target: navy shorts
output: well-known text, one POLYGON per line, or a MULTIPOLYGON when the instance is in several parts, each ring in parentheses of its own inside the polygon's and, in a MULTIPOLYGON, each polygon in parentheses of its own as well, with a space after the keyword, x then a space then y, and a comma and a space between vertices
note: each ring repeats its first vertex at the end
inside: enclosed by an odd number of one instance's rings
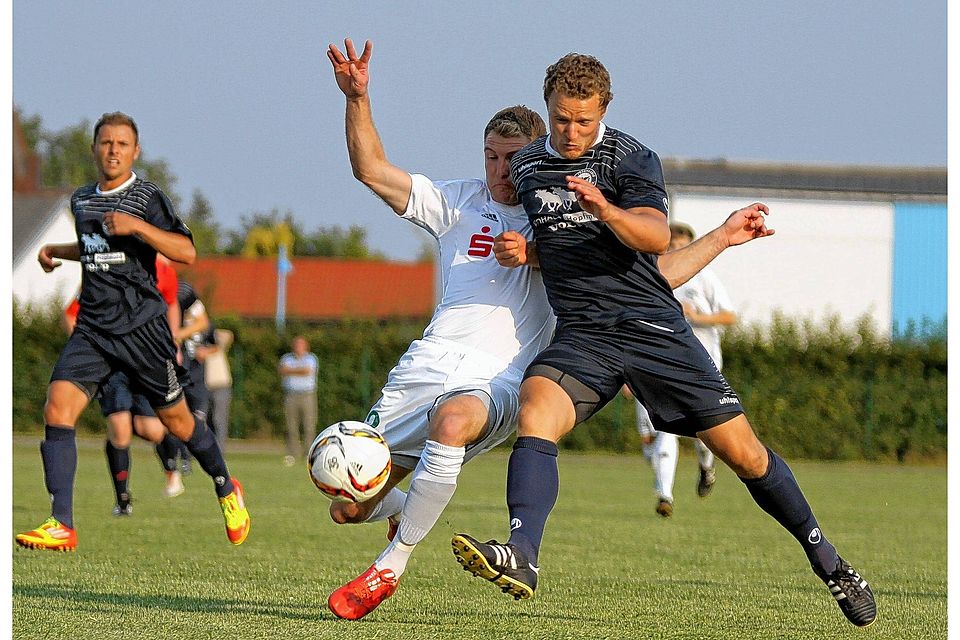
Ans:
POLYGON ((119 412, 129 411, 136 416, 155 417, 156 415, 146 398, 141 394, 131 392, 129 379, 125 373, 118 371, 110 376, 100 387, 97 397, 103 416, 106 417, 119 412))
POLYGON ((131 392, 142 394, 149 405, 155 409, 173 406, 184 396, 180 380, 186 372, 176 361, 176 348, 165 316, 158 316, 127 334, 104 334, 79 323, 65 345, 54 367, 50 382, 61 380, 72 382, 93 398, 112 373, 119 371, 127 375, 131 392))
MULTIPOLYGON (((684 319, 651 321, 631 320, 603 329, 566 326, 559 328, 552 343, 536 357, 524 376, 541 375, 545 367, 552 368, 588 387, 600 397, 595 406, 584 412, 578 410, 577 423, 581 422, 604 406, 627 384, 640 402, 646 407, 657 430, 688 436, 722 423, 743 412, 739 399, 684 319)), ((570 385, 560 383, 570 395, 570 385)))

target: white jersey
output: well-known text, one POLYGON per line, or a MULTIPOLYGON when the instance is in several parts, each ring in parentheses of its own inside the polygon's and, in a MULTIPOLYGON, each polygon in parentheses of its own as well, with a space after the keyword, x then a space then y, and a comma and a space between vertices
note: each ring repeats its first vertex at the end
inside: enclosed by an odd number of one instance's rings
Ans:
POLYGON ((539 271, 531 268, 505 268, 500 266, 492 252, 494 237, 506 230, 514 230, 532 240, 532 229, 522 206, 508 206, 495 202, 483 180, 457 180, 432 182, 425 176, 413 174, 411 196, 403 216, 429 231, 439 242, 443 297, 423 335, 425 340, 435 339, 452 342, 469 351, 478 351, 522 373, 537 353, 550 342, 555 324, 539 271))
MULTIPOLYGON (((724 287, 718 277, 709 269, 704 269, 673 291, 678 302, 691 304, 699 313, 714 314, 724 311, 736 312, 724 287)), ((691 323, 694 333, 703 345, 719 369, 722 369, 721 336, 721 327, 716 325, 706 326, 698 326, 691 323)))
POLYGON ((532 231, 523 209, 494 202, 483 180, 433 182, 421 175, 412 175, 411 197, 403 216, 428 230, 439 241, 443 296, 421 340, 414 341, 389 374, 380 398, 366 417, 366 422, 381 430, 389 446, 394 463, 403 468, 415 469, 427 437, 429 419, 435 407, 446 398, 465 393, 477 396, 488 408, 488 422, 482 437, 466 447, 465 461, 499 444, 515 431, 519 404, 519 388, 525 368, 552 337, 555 322, 538 269, 500 267, 492 251, 494 237, 505 230, 517 230, 530 240, 532 231))

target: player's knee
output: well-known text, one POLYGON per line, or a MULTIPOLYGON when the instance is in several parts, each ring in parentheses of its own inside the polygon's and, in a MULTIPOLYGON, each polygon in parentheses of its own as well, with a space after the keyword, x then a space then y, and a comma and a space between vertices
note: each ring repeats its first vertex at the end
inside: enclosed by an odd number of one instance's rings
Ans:
POLYGON ((475 437, 483 428, 484 424, 478 424, 467 415, 460 413, 447 413, 435 417, 430 424, 430 439, 443 445, 456 447, 463 446, 473 441, 475 437))

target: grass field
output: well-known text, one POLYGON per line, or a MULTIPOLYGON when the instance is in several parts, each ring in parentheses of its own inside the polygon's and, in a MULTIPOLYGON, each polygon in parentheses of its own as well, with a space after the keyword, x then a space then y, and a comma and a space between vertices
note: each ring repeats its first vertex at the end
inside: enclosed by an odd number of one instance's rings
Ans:
POLYGON ((16 438, 13 445, 12 629, 14 638, 176 638, 181 639, 316 638, 527 638, 840 639, 844 638, 929 639, 946 637, 946 468, 797 462, 792 465, 828 536, 871 583, 878 597, 879 620, 863 631, 848 624, 821 583, 809 572, 798 544, 753 504, 746 490, 730 472, 722 468, 714 494, 704 501, 695 496, 696 460, 682 457, 678 472, 675 516, 666 522, 655 515, 650 472, 642 459, 628 456, 561 454, 561 496, 549 522, 541 560, 541 585, 534 600, 518 603, 459 569, 448 546, 451 535, 462 530, 483 538, 505 535, 504 488, 506 455, 496 452, 467 464, 455 500, 413 557, 396 595, 362 622, 337 621, 325 606, 327 593, 368 567, 384 544, 384 525, 334 526, 325 515, 328 503, 310 484, 303 466, 282 467, 280 449, 235 446, 227 452, 231 471, 243 481, 254 524, 248 541, 237 549, 227 543, 210 481, 199 471, 187 478, 187 492, 174 500, 161 498, 162 477, 155 456, 140 442, 134 446, 132 486, 136 513, 125 519, 110 516, 113 500, 101 443, 81 439, 75 505, 80 548, 72 555, 24 550, 13 545, 13 533, 33 527, 49 515, 36 438, 16 438))

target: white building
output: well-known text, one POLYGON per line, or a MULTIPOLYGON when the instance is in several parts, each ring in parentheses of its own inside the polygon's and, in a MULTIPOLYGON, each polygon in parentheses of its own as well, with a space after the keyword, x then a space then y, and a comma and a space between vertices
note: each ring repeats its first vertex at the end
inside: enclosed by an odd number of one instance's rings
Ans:
POLYGON ((808 318, 818 322, 835 313, 848 325, 868 314, 881 333, 902 331, 909 323, 942 322, 947 312, 946 170, 942 168, 889 168, 808 166, 664 160, 664 173, 671 201, 671 219, 688 223, 701 235, 719 225, 731 211, 759 200, 770 206, 768 225, 776 230, 776 235, 723 253, 711 266, 726 286, 744 322, 767 323, 777 310, 790 317, 808 318))
POLYGON ((73 216, 69 209, 69 193, 57 192, 18 193, 13 193, 13 256, 12 287, 13 297, 22 305, 46 305, 53 299, 65 302, 75 295, 81 278, 80 263, 72 261, 63 261, 63 265, 50 273, 45 273, 37 261, 37 255, 43 244, 77 242, 73 216))

